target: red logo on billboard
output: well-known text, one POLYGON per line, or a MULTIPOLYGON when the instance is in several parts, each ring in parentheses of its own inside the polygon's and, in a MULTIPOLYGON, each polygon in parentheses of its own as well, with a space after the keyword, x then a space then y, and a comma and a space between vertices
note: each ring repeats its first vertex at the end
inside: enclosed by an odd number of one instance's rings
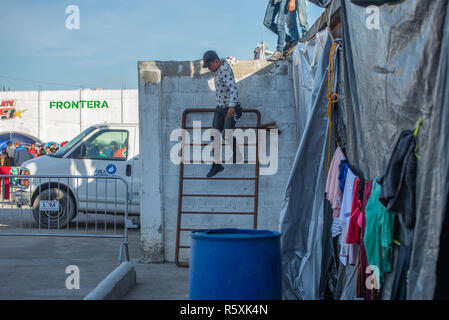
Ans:
POLYGON ((0 120, 11 120, 17 117, 22 118, 22 113, 26 111, 26 109, 24 110, 20 110, 20 111, 15 107, 16 105, 16 101, 14 100, 2 100, 0 104, 0 120))

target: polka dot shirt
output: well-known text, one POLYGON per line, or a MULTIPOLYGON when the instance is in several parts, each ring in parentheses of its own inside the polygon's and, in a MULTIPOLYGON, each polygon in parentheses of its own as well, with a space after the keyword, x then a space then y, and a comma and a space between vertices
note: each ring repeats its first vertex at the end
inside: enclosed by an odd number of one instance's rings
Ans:
POLYGON ((222 107, 234 107, 239 104, 238 91, 236 83, 234 78, 234 74, 231 67, 227 61, 225 60, 215 74, 215 78, 214 80, 216 91, 216 98, 217 106, 222 107))

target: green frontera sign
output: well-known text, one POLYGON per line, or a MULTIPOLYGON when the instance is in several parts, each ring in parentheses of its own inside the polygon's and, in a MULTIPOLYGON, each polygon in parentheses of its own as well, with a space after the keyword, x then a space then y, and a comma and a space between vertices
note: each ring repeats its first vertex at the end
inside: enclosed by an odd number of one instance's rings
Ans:
POLYGON ((100 101, 92 101, 94 100, 87 101, 81 100, 79 101, 50 101, 49 105, 50 109, 74 109, 95 108, 99 109, 103 108, 109 108, 108 104, 106 100, 100 101))

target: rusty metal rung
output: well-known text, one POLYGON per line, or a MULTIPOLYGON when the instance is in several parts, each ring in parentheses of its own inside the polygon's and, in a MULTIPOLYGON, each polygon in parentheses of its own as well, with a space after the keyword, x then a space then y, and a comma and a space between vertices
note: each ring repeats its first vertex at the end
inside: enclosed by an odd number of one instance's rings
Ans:
POLYGON ((231 181, 238 180, 255 180, 258 178, 251 178, 233 177, 210 177, 212 178, 204 177, 182 177, 182 179, 187 180, 233 180, 231 181))
POLYGON ((191 248, 191 246, 179 246, 179 248, 191 248))
MULTIPOLYGON (((253 212, 221 212, 203 211, 181 211, 181 213, 186 214, 228 214, 245 215, 252 215, 255 213, 253 212)), ((193 229, 196 230, 198 229, 193 229)))
POLYGON ((214 194, 182 194, 183 197, 244 197, 253 198, 257 195, 236 195, 214 194))
POLYGON ((175 261, 176 265, 179 267, 184 267, 182 268, 189 267, 189 264, 186 262, 175 261))
MULTIPOLYGON (((210 143, 208 144, 204 143, 202 144, 182 144, 182 146, 209 146, 210 144, 210 143)), ((257 146, 257 144, 249 144, 245 143, 247 144, 237 144, 235 145, 244 146, 257 146)), ((232 146, 227 144, 222 144, 222 146, 230 146, 228 147, 232 146)))
MULTIPOLYGON (((240 127, 236 127, 233 129, 263 129, 270 130, 277 129, 275 128, 269 128, 267 127, 276 125, 276 122, 272 123, 265 124, 259 127, 250 126, 240 127)), ((213 127, 207 126, 205 127, 188 127, 182 128, 187 130, 200 129, 205 130, 209 129, 213 129, 213 127)))

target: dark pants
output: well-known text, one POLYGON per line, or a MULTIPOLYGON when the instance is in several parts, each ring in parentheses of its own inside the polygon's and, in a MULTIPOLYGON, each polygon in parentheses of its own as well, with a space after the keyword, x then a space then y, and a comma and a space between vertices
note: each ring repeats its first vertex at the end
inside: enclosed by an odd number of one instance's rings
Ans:
MULTIPOLYGON (((227 114, 229 108, 227 107, 222 108, 217 106, 215 111, 214 114, 212 125, 213 128, 219 130, 223 135, 224 136, 226 128, 227 129, 234 129, 235 127, 236 122, 235 121, 234 116, 230 117, 229 118, 227 114)), ((235 164, 236 160, 236 140, 237 139, 233 138, 233 161, 235 164)), ((235 110, 236 113, 240 111, 241 107, 236 105, 235 110)), ((212 141, 215 138, 211 137, 212 141)))
POLYGON ((220 107, 216 107, 214 114, 212 125, 213 128, 218 130, 221 132, 226 129, 234 129, 235 127, 235 121, 234 117, 229 118, 227 115, 229 107, 222 108, 220 107))

